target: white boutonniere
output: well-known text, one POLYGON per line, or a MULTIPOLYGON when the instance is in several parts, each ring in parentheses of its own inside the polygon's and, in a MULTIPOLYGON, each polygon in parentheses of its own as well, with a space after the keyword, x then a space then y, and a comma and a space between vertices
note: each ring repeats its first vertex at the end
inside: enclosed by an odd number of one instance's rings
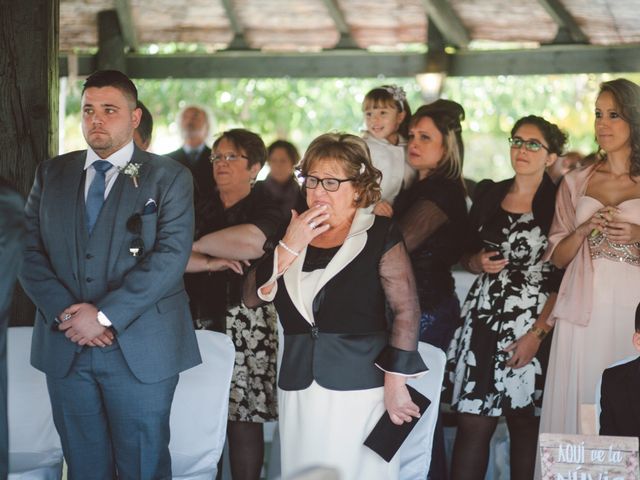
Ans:
POLYGON ((138 188, 138 178, 140 174, 140 167, 143 165, 140 163, 134 163, 130 162, 123 168, 119 169, 122 174, 129 176, 132 180, 135 188, 138 188))

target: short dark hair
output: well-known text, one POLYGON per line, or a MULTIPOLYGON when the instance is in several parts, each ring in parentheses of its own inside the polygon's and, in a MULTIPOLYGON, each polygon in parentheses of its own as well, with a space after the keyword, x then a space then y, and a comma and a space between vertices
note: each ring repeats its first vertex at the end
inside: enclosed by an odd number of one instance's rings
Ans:
POLYGON ((640 303, 639 303, 636 309, 635 316, 635 328, 636 332, 640 333, 640 303))
POLYGON ((236 148, 243 150, 248 158, 248 168, 259 163, 261 167, 265 164, 267 156, 267 152, 265 144, 259 135, 250 131, 245 129, 238 128, 225 131, 219 135, 212 145, 214 150, 223 139, 229 140, 236 148))
POLYGON ((82 94, 89 88, 94 88, 113 87, 122 92, 125 97, 129 100, 132 109, 136 108, 138 100, 138 94, 137 89, 132 81, 122 72, 115 70, 100 70, 91 74, 85 81, 83 85, 82 94))
POLYGON ((138 100, 137 103, 137 108, 140 108, 142 113, 140 122, 137 128, 139 134, 142 141, 146 143, 150 141, 152 136, 153 128, 153 120, 152 116, 150 112, 147 108, 142 102, 138 100))
POLYGON ((566 144, 569 136, 556 125, 539 116, 533 115, 528 115, 517 120, 511 131, 512 138, 522 125, 533 125, 539 129, 548 145, 549 152, 562 156, 566 144))
POLYGON ((276 140, 268 147, 267 152, 268 158, 276 149, 280 148, 284 150, 292 163, 293 166, 297 165, 300 159, 300 155, 296 147, 292 143, 285 140, 276 140))

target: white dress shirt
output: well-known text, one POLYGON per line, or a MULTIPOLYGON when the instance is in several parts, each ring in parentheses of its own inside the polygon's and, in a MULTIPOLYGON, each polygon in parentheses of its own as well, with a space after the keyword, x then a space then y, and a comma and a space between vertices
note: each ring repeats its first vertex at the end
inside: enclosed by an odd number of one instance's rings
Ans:
MULTIPOLYGON (((90 185, 96 175, 96 171, 93 163, 98 160, 104 160, 109 161, 113 165, 105 174, 105 188, 104 199, 106 200, 119 174, 120 169, 123 169, 131 160, 134 150, 134 145, 133 140, 107 158, 100 158, 90 146, 87 150, 87 155, 84 168, 86 170, 85 187, 85 200, 86 200, 90 185)), ((112 323, 102 311, 98 312, 97 320, 100 324, 106 327, 110 327, 112 323)))
POLYGON ((134 150, 134 144, 132 139, 130 142, 107 158, 101 158, 89 147, 87 150, 87 155, 84 168, 86 170, 85 187, 85 200, 86 200, 89 188, 96 174, 95 168, 93 167, 93 163, 98 160, 105 160, 110 162, 117 168, 111 167, 105 174, 105 191, 104 198, 106 199, 114 184, 119 174, 119 170, 125 167, 131 160, 134 150))

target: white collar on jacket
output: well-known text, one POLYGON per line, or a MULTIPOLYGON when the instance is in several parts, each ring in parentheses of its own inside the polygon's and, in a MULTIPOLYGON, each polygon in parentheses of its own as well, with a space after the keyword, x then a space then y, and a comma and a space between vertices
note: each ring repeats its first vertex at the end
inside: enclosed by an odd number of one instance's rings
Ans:
MULTIPOLYGON (((363 209, 357 209, 351 227, 343 244, 327 266, 314 289, 313 298, 317 295, 320 290, 361 252, 367 241, 367 230, 373 225, 375 218, 371 207, 363 209)), ((309 312, 305 306, 301 289, 302 269, 307 251, 306 247, 284 274, 283 278, 289 297, 296 308, 309 324, 314 324, 313 312, 309 312)))

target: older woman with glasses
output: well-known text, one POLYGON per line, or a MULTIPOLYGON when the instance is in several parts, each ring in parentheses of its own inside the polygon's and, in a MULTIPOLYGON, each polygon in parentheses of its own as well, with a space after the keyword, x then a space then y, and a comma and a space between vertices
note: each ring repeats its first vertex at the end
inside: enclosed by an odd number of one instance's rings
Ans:
POLYGON ((463 324, 456 332, 448 352, 449 390, 452 395, 452 406, 457 412, 458 427, 453 454, 452 477, 458 480, 484 479, 488 461, 490 440, 500 416, 506 417, 511 441, 510 464, 512 479, 532 478, 535 464, 539 419, 550 341, 546 320, 555 301, 559 275, 556 269, 542 258, 548 244, 548 234, 554 214, 555 185, 545 171, 561 154, 567 137, 557 126, 538 116, 528 116, 517 120, 511 132, 511 163, 516 175, 512 178, 496 183, 488 179, 478 184, 471 213, 472 237, 468 248, 461 261, 467 270, 479 275, 470 290, 462 309, 463 324))
MULTIPOLYGON (((250 260, 259 258, 273 247, 272 240, 285 220, 276 204, 262 192, 252 189, 255 178, 266 160, 266 148, 259 136, 244 129, 234 129, 222 133, 213 144, 211 160, 216 189, 211 198, 199 205, 196 214, 196 239, 186 272, 200 272, 188 280, 190 298, 196 312, 194 319, 197 328, 225 331, 231 337, 236 348, 236 359, 230 391, 228 433, 231 470, 233 479, 255 480, 259 478, 264 456, 263 423, 277 419, 276 390, 275 386, 277 351, 276 313, 272 303, 248 309, 241 301, 243 269, 250 260)), ((209 407, 203 403, 202 407, 205 411, 209 407)))
POLYGON ((309 210, 294 215, 278 247, 249 274, 245 286, 244 303, 255 306, 264 301, 274 301, 284 330, 285 344, 279 378, 279 396, 283 479, 313 464, 338 468, 341 479, 394 479, 398 477, 397 457, 389 463, 362 444, 386 410, 395 424, 417 420, 419 410, 405 386, 406 378, 427 370, 417 352, 419 312, 412 269, 401 235, 389 218, 374 215, 370 209, 380 198, 380 172, 372 166, 367 147, 361 138, 346 134, 325 134, 312 141, 302 161, 301 169, 309 210))

